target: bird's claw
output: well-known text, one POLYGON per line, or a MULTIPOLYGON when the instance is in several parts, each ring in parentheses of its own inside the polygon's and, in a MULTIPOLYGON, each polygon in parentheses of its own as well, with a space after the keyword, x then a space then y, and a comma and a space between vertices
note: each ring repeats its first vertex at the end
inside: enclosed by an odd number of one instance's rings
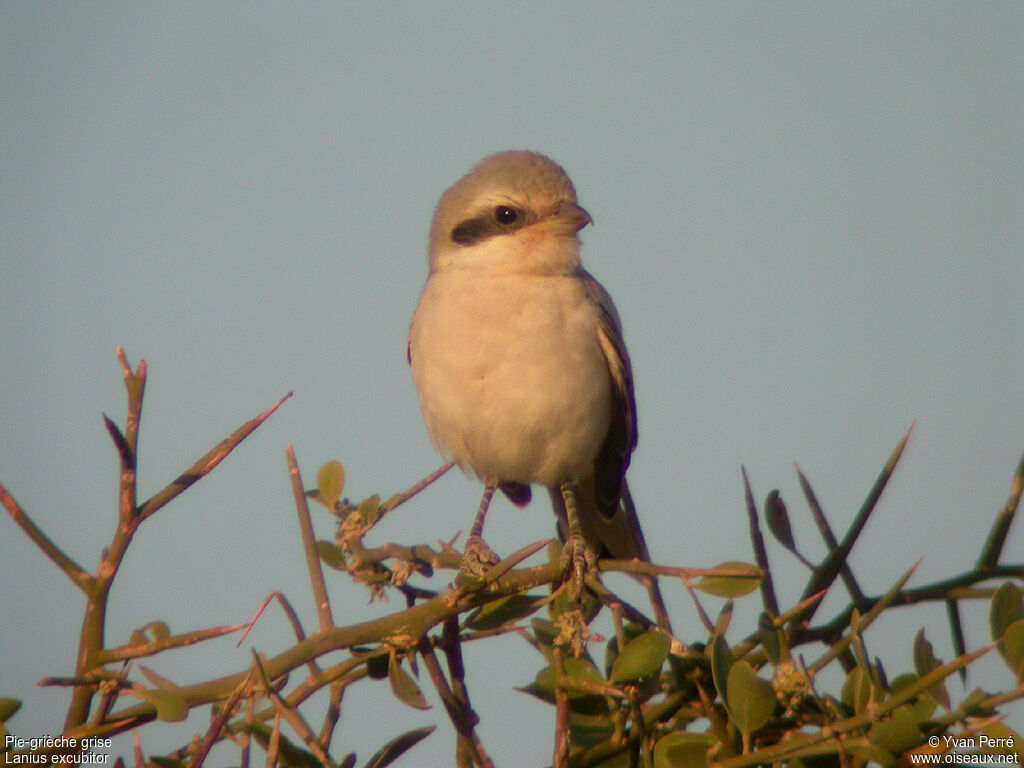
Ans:
POLYGON ((576 598, 582 595, 586 574, 597 571, 597 556, 581 534, 576 533, 568 536, 564 543, 560 558, 560 564, 564 571, 572 570, 571 595, 576 598))
POLYGON ((466 575, 474 577, 480 577, 491 567, 499 562, 500 558, 491 550, 480 536, 470 535, 467 539, 462 562, 459 569, 460 573, 466 575))

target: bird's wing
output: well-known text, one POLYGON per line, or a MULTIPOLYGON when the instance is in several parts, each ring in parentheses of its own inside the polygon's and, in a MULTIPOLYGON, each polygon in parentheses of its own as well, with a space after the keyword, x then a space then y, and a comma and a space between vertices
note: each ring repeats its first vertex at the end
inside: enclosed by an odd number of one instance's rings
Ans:
POLYGON ((588 296, 599 310, 598 340, 608 368, 612 395, 609 431, 594 462, 595 486, 594 490, 598 509, 607 520, 613 517, 619 508, 625 474, 629 464, 631 455, 637 444, 637 420, 631 364, 624 342, 619 317, 611 298, 601 285, 589 274, 583 271, 581 276, 588 296))

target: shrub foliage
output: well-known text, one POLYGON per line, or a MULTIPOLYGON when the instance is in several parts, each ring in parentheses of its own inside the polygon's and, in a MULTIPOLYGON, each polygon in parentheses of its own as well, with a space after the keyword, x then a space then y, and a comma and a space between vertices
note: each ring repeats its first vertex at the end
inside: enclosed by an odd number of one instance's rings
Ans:
MULTIPOLYGON (((179 685, 161 678, 136 661, 247 629, 231 625, 176 635, 158 621, 137 630, 123 645, 108 647, 105 634, 107 598, 137 528, 209 472, 288 398, 247 422, 156 495, 143 501, 136 498, 137 444, 146 377, 144 360, 133 370, 118 349, 129 404, 123 429, 104 417, 120 461, 118 525, 95 573, 71 560, 0 485, 0 500, 18 526, 86 597, 75 676, 42 681, 70 689, 70 703, 62 733, 69 739, 103 738, 163 721, 180 721, 196 708, 210 707, 210 727, 170 755, 134 757, 137 765, 200 766, 217 742, 237 743, 243 767, 258 747, 266 764, 354 768, 359 759, 332 738, 347 689, 368 679, 387 679, 398 706, 427 708, 426 686, 433 688, 457 736, 456 765, 488 766, 506 761, 490 756, 479 738, 461 646, 515 631, 537 650, 539 672, 520 690, 551 704, 554 766, 720 766, 728 768, 766 764, 821 766, 904 765, 927 761, 999 760, 1019 763, 1024 741, 1000 719, 1000 708, 1024 695, 1024 565, 1003 562, 1003 549, 1024 488, 1024 458, 1017 467, 1007 505, 998 512, 973 569, 930 584, 909 587, 913 566, 883 595, 865 595, 847 562, 910 436, 904 436, 876 480, 848 531, 837 539, 807 478, 797 469, 805 501, 829 553, 821 562, 811 562, 796 548, 785 503, 773 490, 759 510, 744 472, 753 563, 730 562, 706 570, 606 560, 578 586, 563 572, 554 546, 546 563, 525 565, 545 541, 511 555, 478 579, 457 575, 462 555, 450 546, 373 544, 374 526, 447 469, 382 502, 377 495, 354 503, 343 497, 346 474, 338 461, 320 467, 314 489, 306 490, 290 446, 287 454, 313 596, 318 607, 318 628, 308 634, 284 595, 273 594, 291 620, 296 642, 273 658, 254 653, 249 666, 228 677, 179 685), (904 640, 912 650, 913 668, 896 672, 868 652, 868 631, 885 611, 920 603, 940 603, 947 612, 956 658, 938 659, 923 630, 904 640), (609 590, 598 576, 614 570, 647 578, 681 579, 702 622, 682 638, 609 590), (326 587, 324 566, 366 585, 374 597, 391 590, 404 596, 404 608, 376 620, 347 626, 336 623, 326 587), (779 603, 765 549, 763 527, 809 570, 806 587, 791 603, 779 603), (994 649, 1009 668, 1004 691, 975 690, 954 702, 945 683, 994 649), (992 644, 968 650, 959 607, 971 600, 988 600, 992 644), (314 500, 337 519, 335 540, 315 540, 308 501, 314 500), (756 626, 739 627, 732 621, 734 599, 757 600, 763 604, 756 626), (818 618, 824 594, 843 588, 850 599, 834 616, 818 618), (606 642, 587 628, 600 610, 610 611, 614 633, 606 642), (839 690, 823 690, 820 673, 830 668, 842 671, 839 690)), ((27 762, 34 756, 75 758, 67 743, 30 749, 15 739, 17 699, 0 699, 0 735, 8 762, 27 762)), ((361 765, 386 766, 435 730, 430 726, 396 735, 361 765)))

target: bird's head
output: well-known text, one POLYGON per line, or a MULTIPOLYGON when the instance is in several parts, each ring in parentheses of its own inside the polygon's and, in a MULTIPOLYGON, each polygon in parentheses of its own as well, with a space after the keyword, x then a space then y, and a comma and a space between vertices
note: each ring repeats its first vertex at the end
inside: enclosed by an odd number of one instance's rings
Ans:
POLYGON ((430 267, 432 271, 451 268, 485 269, 497 272, 552 274, 572 272, 579 267, 577 232, 592 221, 589 214, 578 205, 573 184, 561 166, 541 154, 525 151, 507 151, 486 157, 442 195, 434 214, 430 243, 430 267))

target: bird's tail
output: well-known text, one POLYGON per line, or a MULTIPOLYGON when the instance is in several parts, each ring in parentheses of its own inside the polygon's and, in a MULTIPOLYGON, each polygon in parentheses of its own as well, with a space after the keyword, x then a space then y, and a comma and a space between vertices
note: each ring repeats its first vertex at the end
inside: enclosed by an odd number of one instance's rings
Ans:
MULTIPOLYGON (((589 477, 574 485, 576 492, 581 527, 584 538, 599 556, 621 560, 638 559, 650 563, 650 556, 631 494, 627 484, 623 479, 621 498, 613 515, 609 517, 601 511, 597 502, 593 477, 589 477)), ((671 626, 656 577, 637 575, 637 579, 647 588, 657 623, 671 633, 671 626)), ((559 521, 559 530, 563 540, 568 527, 564 501, 558 488, 549 489, 554 509, 559 521)))

